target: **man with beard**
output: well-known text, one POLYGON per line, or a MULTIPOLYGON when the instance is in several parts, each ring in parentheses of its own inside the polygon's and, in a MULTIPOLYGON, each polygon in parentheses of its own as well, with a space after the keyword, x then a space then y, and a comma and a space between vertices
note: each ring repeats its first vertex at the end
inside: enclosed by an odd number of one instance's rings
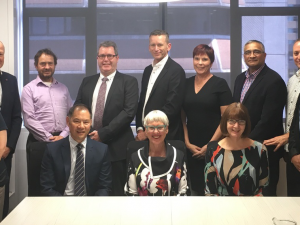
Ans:
MULTIPOLYGON (((32 81, 23 88, 21 99, 21 103, 25 127, 30 131, 27 141, 27 153, 30 148, 34 148, 45 149, 46 142, 52 142, 57 141, 68 136, 69 132, 69 128, 66 124, 66 118, 68 111, 72 105, 72 101, 67 87, 53 78, 53 76, 57 62, 57 56, 49 49, 40 49, 34 57, 34 65, 38 72, 37 78, 32 81)), ((28 180, 32 179, 30 174, 28 174, 28 180)), ((31 191, 29 187, 29 196, 31 191)))

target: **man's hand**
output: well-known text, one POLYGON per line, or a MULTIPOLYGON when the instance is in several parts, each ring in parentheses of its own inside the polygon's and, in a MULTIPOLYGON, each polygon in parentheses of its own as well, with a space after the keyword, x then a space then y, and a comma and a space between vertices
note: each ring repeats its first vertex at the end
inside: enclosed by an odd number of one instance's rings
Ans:
POLYGON ((97 141, 101 142, 100 138, 98 134, 98 131, 95 130, 90 133, 89 134, 90 138, 97 141))
POLYGON ((3 153, 2 158, 4 158, 5 159, 8 155, 10 152, 11 151, 9 147, 5 147, 5 149, 3 153))
POLYGON ((264 145, 269 146, 271 145, 275 145, 277 147, 274 149, 274 153, 276 151, 282 146, 288 143, 289 135, 289 133, 285 133, 287 134, 284 134, 280 136, 275 137, 268 140, 265 140, 263 143, 264 145))
POLYGON ((64 138, 63 136, 53 136, 48 139, 53 142, 54 142, 64 138))
POLYGON ((300 172, 300 155, 296 155, 292 157, 291 161, 298 171, 300 172))
POLYGON ((137 141, 143 141, 147 139, 147 137, 144 131, 143 130, 139 130, 137 133, 137 135, 135 139, 137 141))

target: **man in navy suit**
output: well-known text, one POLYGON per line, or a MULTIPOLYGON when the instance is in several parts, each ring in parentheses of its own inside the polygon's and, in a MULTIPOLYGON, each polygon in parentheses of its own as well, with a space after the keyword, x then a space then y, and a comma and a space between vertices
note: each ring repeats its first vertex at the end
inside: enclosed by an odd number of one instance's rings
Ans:
POLYGON ((171 49, 171 44, 169 41, 169 35, 166 31, 160 30, 155 30, 150 33, 149 40, 149 51, 153 58, 152 64, 146 67, 143 74, 141 85, 141 90, 136 117, 136 125, 137 133, 136 140, 142 141, 146 139, 145 130, 144 132, 143 123, 144 117, 153 110, 161 110, 166 114, 169 120, 169 131, 165 139, 174 140, 183 140, 183 127, 181 121, 181 107, 183 102, 186 76, 182 67, 168 56, 168 53, 171 49))
POLYGON ((46 149, 42 163, 40 179, 41 183, 42 193, 48 196, 74 196, 108 196, 111 188, 111 164, 109 158, 107 145, 93 140, 87 137, 91 127, 91 114, 88 108, 82 104, 77 104, 70 109, 67 118, 67 124, 71 134, 65 138, 55 142, 47 144, 46 149), (81 186, 77 185, 82 182, 81 186))
MULTIPOLYGON (((12 159, 19 136, 21 128, 22 123, 21 112, 21 107, 17 81, 16 77, 10 74, 0 70, 0 78, 1 83, 0 98, 1 113, 8 129, 7 130, 7 145, 4 152, 3 156, 6 166, 8 175, 10 178, 11 169, 11 165, 12 159)), ((7 216, 9 208, 9 178, 5 190, 5 198, 3 212, 3 219, 7 216)), ((4 63, 5 48, 2 42, 0 40, 0 69, 1 69, 4 63)))
MULTIPOLYGON (((264 46, 260 41, 254 40, 249 40, 244 47, 244 60, 249 69, 236 77, 233 96, 235 102, 242 102, 248 110, 250 116, 251 126, 251 132, 249 136, 251 139, 262 142, 269 139, 283 134, 283 122, 282 120, 283 110, 286 103, 287 92, 285 83, 279 74, 268 67, 265 63, 266 55, 264 46)), ((268 151, 269 167, 270 174, 269 177, 269 187, 263 193, 263 195, 276 196, 276 190, 279 177, 279 161, 283 154, 283 147, 275 150, 275 146, 267 146, 268 151)))
POLYGON ((105 41, 100 44, 97 57, 100 74, 98 74, 84 78, 80 86, 75 103, 82 103, 88 106, 92 113, 92 131, 89 135, 93 139, 108 145, 110 158, 112 163, 112 196, 124 196, 124 187, 126 180, 126 155, 127 144, 135 139, 130 125, 136 113, 138 100, 138 84, 136 78, 121 73, 117 71, 117 65, 119 57, 116 43, 111 41, 105 41))

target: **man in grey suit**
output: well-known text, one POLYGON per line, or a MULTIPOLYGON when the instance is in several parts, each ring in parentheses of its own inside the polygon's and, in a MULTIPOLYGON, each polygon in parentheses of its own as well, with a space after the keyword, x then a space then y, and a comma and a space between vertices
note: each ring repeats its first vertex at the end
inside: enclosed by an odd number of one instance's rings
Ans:
POLYGON ((183 101, 185 85, 185 72, 182 67, 168 56, 168 53, 171 49, 171 44, 169 41, 169 35, 166 31, 160 30, 155 30, 149 34, 149 50, 154 59, 152 64, 146 67, 143 74, 141 85, 141 91, 136 118, 137 135, 136 140, 145 140, 146 138, 145 132, 143 126, 144 117, 152 110, 161 110, 168 116, 169 122, 169 131, 165 139, 174 140, 183 140, 183 129, 181 121, 181 108, 183 101))
POLYGON ((77 98, 75 103, 82 103, 88 106, 92 112, 92 132, 89 134, 92 139, 102 142, 108 145, 110 157, 112 165, 112 195, 117 196, 125 195, 123 190, 126 179, 126 149, 128 143, 134 139, 134 137, 130 125, 135 115, 137 109, 138 95, 138 84, 136 78, 120 73, 116 70, 119 57, 117 47, 115 43, 111 41, 105 41, 100 44, 98 51, 98 65, 101 73, 84 78, 78 92, 77 98))

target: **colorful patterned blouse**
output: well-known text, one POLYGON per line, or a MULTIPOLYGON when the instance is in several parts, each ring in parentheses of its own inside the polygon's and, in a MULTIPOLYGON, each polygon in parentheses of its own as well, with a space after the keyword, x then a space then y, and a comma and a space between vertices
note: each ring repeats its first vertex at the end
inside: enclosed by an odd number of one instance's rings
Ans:
POLYGON ((205 180, 206 184, 205 195, 235 196, 258 196, 262 195, 262 189, 268 185, 269 181, 269 173, 267 153, 266 147, 262 144, 255 141, 250 147, 240 150, 226 150, 219 146, 217 141, 209 142, 206 154, 205 180))

